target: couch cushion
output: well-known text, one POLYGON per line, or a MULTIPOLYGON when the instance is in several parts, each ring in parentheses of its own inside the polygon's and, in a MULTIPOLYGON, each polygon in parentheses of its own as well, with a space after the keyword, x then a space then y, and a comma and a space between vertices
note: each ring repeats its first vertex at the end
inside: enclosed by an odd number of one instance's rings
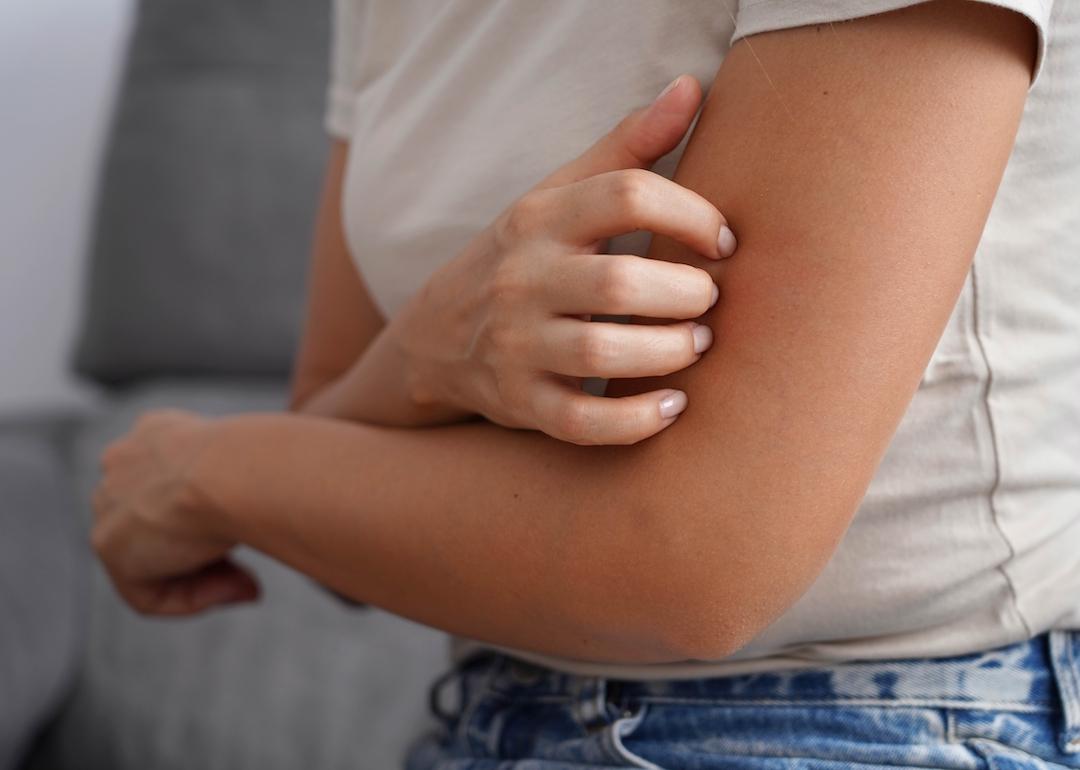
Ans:
POLYGON ((102 179, 76 365, 79 371, 100 381, 117 382, 152 375, 193 374, 261 375, 287 372, 300 324, 305 267, 326 144, 320 121, 327 69, 327 7, 293 0, 142 0, 139 9, 102 179))
POLYGON ((86 579, 89 573, 89 554, 71 516, 72 500, 68 477, 46 431, 26 427, 19 429, 0 427, 0 770, 12 768, 45 721, 56 709, 72 683, 83 637, 86 579))
MULTIPOLYGON (((425 688, 447 664, 446 636, 378 610, 349 609, 304 577, 249 550, 237 557, 255 569, 264 590, 258 605, 216 611, 194 619, 166 620, 141 617, 123 605, 96 564, 92 581, 92 619, 87 655, 77 690, 33 766, 85 770, 96 768, 214 768, 274 770, 278 768, 388 768, 400 766, 405 746, 428 725, 425 688)), ((226 382, 201 385, 177 383, 140 388, 116 403, 105 416, 85 427, 73 446, 82 515, 89 518, 88 497, 98 475, 97 458, 104 444, 125 432, 139 413, 151 407, 172 406, 213 414, 282 407, 285 389, 275 384, 226 382)))

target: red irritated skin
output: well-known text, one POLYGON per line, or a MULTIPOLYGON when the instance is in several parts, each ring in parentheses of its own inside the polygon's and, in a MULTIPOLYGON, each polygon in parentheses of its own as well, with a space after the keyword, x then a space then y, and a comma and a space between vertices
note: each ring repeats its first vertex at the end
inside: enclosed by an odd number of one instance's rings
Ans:
MULTIPOLYGON (((714 348, 696 364, 654 381, 618 383, 623 392, 669 387, 687 391, 691 404, 677 421, 654 437, 630 446, 582 446, 489 423, 403 429, 295 414, 256 414, 208 421, 183 413, 152 414, 106 453, 104 477, 95 498, 94 544, 120 592, 140 611, 175 615, 254 596, 250 577, 225 559, 236 542, 256 547, 349 596, 461 636, 542 653, 586 660, 633 663, 721 658, 738 649, 802 595, 835 550, 915 389, 959 292, 1011 149, 1032 72, 1035 34, 1024 17, 987 5, 949 0, 838 25, 826 47, 811 28, 764 33, 736 45, 721 67, 675 178, 723 210, 740 240, 737 256, 724 262, 722 299, 703 319, 715 332, 714 348)), ((717 269, 675 242, 657 237, 650 256, 717 269)))

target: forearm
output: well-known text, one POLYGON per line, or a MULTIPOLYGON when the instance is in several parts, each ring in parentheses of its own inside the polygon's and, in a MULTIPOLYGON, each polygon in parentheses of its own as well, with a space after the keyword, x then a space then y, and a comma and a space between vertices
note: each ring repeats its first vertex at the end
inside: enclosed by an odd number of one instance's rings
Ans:
POLYGON ((350 597, 459 635, 554 655, 613 661, 658 662, 686 657, 679 640, 688 620, 680 609, 691 595, 676 585, 666 553, 678 540, 626 475, 632 464, 633 447, 585 448, 558 442, 540 434, 477 424, 418 430, 391 429, 292 415, 253 415, 226 419, 216 427, 217 437, 199 465, 197 484, 213 502, 227 535, 267 553, 350 597))
POLYGON ((306 399, 294 405, 294 411, 307 415, 327 417, 384 426, 412 427, 443 424, 460 421, 469 417, 469 413, 433 399, 418 398, 414 374, 410 371, 404 351, 395 336, 396 327, 393 320, 380 330, 361 355, 343 374, 327 382, 306 399))
POLYGON ((290 409, 295 412, 381 424, 414 425, 446 421, 451 415, 432 408, 425 409, 409 396, 405 380, 404 360, 391 338, 393 319, 387 323, 348 251, 342 219, 342 196, 349 146, 337 140, 330 150, 312 248, 313 256, 308 279, 309 298, 304 332, 294 368, 290 409))

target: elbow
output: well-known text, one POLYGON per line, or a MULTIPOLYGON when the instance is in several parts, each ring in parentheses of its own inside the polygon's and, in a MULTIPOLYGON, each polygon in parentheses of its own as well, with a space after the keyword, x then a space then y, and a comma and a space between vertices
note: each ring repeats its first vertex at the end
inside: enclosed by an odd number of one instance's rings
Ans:
POLYGON ((645 582, 637 588, 640 596, 650 596, 647 609, 652 633, 671 660, 717 661, 738 652, 799 599, 824 568, 840 540, 848 516, 841 511, 826 517, 837 525, 832 527, 818 520, 813 535, 807 533, 806 519, 787 509, 770 514, 761 511, 713 510, 706 517, 687 512, 693 506, 679 505, 680 510, 654 517, 661 531, 641 534, 637 563, 647 563, 649 568, 641 571, 645 582))
POLYGON ((592 543, 585 558, 601 568, 590 577, 603 588, 601 600, 616 628, 625 628, 634 638, 652 641, 654 662, 723 660, 740 651, 795 603, 815 581, 839 545, 866 488, 860 478, 827 487, 804 483, 798 475, 784 483, 762 485, 757 479, 776 476, 771 467, 766 474, 689 473, 680 453, 658 452, 628 462, 624 473, 608 474, 605 480, 606 501, 602 527, 590 526, 602 539, 592 543))
POLYGON ((664 550, 654 542, 642 541, 632 555, 618 556, 612 563, 621 565, 618 575, 604 574, 594 576, 598 583, 608 587, 595 597, 604 609, 590 611, 595 640, 606 639, 623 649, 621 654, 644 663, 665 663, 689 661, 714 661, 726 658, 744 646, 765 624, 762 620, 764 614, 757 598, 744 591, 745 585, 722 575, 709 566, 724 559, 722 554, 714 558, 664 550))
POLYGON ((706 583, 683 588, 684 584, 679 583, 681 590, 674 592, 651 613, 653 630, 668 661, 719 661, 734 654, 752 640, 769 622, 762 620, 762 614, 750 599, 743 603, 733 602, 728 592, 717 592, 706 583))

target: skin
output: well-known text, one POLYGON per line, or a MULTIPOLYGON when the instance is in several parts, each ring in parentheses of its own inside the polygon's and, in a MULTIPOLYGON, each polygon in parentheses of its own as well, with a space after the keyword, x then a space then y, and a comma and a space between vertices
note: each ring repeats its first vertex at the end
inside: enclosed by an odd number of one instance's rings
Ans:
MULTIPOLYGON (((694 366, 653 382, 619 381, 623 392, 661 384, 691 392, 694 403, 672 427, 636 445, 584 447, 487 423, 403 430, 286 413, 209 420, 174 412, 151 414, 105 453, 105 475, 96 495, 94 544, 121 594, 144 613, 183 614, 255 594, 250 576, 225 560, 236 542, 251 544, 349 596, 453 633, 503 645, 588 660, 643 663, 724 657, 743 645, 805 592, 836 548, 916 387, 960 290, 1014 140, 1031 73, 1035 41, 1031 24, 1010 12, 972 2, 936 2, 823 29, 805 28, 762 34, 734 47, 718 74, 675 179, 723 209, 740 238, 738 257, 706 267, 725 288, 721 302, 704 317, 717 334, 714 349, 694 366)), ((698 259, 676 243, 657 237, 650 256, 679 262, 698 259)))
POLYGON ((348 143, 336 141, 331 145, 315 227, 311 266, 308 275, 309 299, 301 344, 293 373, 290 408, 296 410, 348 370, 361 356, 385 325, 385 320, 380 313, 348 250, 341 220, 342 196, 348 143))

